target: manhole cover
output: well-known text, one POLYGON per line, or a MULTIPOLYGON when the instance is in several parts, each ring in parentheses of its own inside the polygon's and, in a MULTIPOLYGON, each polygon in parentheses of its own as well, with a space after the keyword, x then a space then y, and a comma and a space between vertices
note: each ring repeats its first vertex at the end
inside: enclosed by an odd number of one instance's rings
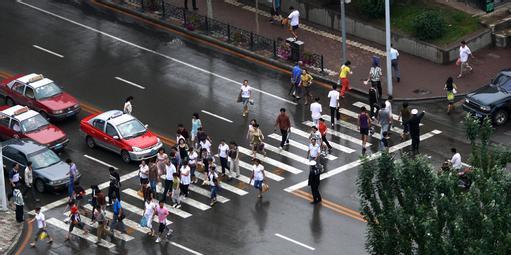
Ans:
POLYGON ((413 93, 421 95, 426 95, 431 94, 431 91, 430 90, 422 89, 417 89, 413 91, 413 93))

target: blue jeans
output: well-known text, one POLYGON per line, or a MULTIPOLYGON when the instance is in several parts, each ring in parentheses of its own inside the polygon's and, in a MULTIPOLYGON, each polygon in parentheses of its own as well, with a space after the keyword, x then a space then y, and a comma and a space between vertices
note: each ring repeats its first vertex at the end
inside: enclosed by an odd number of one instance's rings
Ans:
POLYGON ((71 197, 73 193, 74 189, 74 177, 70 177, 69 181, 68 190, 68 196, 71 197))
POLYGON ((150 180, 149 183, 150 181, 150 186, 154 193, 156 194, 156 185, 157 187, 156 182, 156 180, 150 180))
POLYGON ((262 188, 263 180, 254 180, 254 187, 257 189, 262 190, 262 188))
POLYGON ((211 188, 211 196, 210 198, 212 199, 216 199, 217 195, 217 193, 218 187, 216 186, 210 186, 211 188))

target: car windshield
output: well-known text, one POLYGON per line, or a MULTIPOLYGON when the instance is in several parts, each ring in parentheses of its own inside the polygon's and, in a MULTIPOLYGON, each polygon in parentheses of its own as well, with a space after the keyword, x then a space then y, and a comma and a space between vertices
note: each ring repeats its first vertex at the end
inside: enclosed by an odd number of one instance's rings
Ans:
POLYGON ((506 92, 511 92, 511 76, 501 75, 497 80, 495 83, 498 87, 506 92))
POLYGON ((32 167, 35 169, 39 169, 51 166, 52 165, 59 163, 61 160, 56 153, 49 149, 44 149, 39 151, 32 154, 28 155, 28 160, 32 163, 32 167))
POLYGON ((146 129, 142 123, 136 119, 132 119, 117 126, 117 128, 119 131, 122 138, 127 139, 139 136, 145 133, 146 129))
POLYGON ((27 133, 32 132, 47 126, 49 123, 45 118, 38 114, 25 120, 21 122, 21 129, 23 133, 27 133))
POLYGON ((55 83, 51 82, 47 84, 42 86, 35 89, 35 95, 36 99, 40 100, 53 97, 61 93, 62 93, 62 91, 55 83))

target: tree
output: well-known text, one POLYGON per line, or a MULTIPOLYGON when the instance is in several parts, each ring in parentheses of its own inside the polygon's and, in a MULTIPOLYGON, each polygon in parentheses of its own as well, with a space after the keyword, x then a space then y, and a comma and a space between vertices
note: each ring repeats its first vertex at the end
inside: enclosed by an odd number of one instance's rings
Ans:
POLYGON ((511 161, 511 149, 491 146, 489 140, 493 130, 489 118, 481 122, 467 115, 466 122, 466 133, 472 145, 470 160, 472 165, 471 172, 467 174, 472 183, 468 189, 460 187, 460 180, 458 174, 450 169, 446 171, 436 171, 425 156, 412 157, 405 155, 399 160, 395 160, 392 155, 385 153, 377 160, 371 161, 366 158, 359 173, 357 182, 362 214, 367 221, 368 228, 367 232, 366 249, 371 254, 490 254, 511 254, 511 175, 503 169, 506 163, 511 161))

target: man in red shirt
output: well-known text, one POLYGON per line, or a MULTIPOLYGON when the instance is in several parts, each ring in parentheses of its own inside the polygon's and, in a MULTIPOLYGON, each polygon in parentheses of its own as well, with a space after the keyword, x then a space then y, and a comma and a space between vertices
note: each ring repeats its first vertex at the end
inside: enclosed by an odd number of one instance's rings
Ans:
POLYGON ((320 132, 322 140, 327 146, 329 151, 329 153, 331 153, 332 147, 329 143, 326 137, 327 131, 327 127, 323 118, 320 118, 318 128, 320 132))
POLYGON ((280 145, 280 149, 281 149, 285 146, 283 145, 289 145, 289 139, 288 134, 290 130, 291 126, 290 120, 286 112, 285 108, 280 108, 280 113, 277 118, 276 121, 275 125, 275 129, 278 127, 280 129, 282 138, 280 145))

